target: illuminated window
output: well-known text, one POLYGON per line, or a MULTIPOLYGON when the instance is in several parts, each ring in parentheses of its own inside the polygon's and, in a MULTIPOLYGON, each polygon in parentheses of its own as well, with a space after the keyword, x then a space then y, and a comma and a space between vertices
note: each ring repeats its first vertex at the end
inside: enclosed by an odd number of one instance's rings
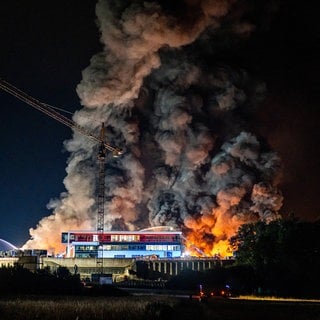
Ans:
POLYGON ((111 241, 114 242, 138 242, 140 241, 140 237, 139 235, 129 234, 121 234, 119 235, 111 235, 111 241))
POLYGON ((168 246, 166 245, 146 245, 146 250, 153 251, 166 251, 168 250, 168 246))
POLYGON ((168 250, 171 251, 179 251, 180 250, 180 246, 178 245, 168 245, 168 250))
POLYGON ((118 241, 118 235, 111 235, 111 241, 118 241))

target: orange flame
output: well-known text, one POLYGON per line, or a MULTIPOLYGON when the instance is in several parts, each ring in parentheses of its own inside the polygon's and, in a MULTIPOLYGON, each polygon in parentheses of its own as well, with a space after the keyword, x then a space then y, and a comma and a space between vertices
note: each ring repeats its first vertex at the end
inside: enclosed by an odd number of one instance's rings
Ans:
POLYGON ((224 258, 232 256, 232 252, 228 240, 234 235, 235 235, 238 229, 243 222, 235 216, 232 216, 220 208, 217 208, 213 210, 212 214, 205 214, 196 219, 192 218, 188 218, 185 224, 191 231, 188 232, 186 236, 186 241, 185 245, 188 252, 193 256, 202 256, 224 258))

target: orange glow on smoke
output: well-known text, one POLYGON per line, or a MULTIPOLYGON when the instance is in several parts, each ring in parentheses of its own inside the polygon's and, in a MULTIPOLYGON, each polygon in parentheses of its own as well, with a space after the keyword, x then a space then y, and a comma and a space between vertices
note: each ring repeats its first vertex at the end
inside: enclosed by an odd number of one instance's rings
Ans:
POLYGON ((186 240, 185 245, 187 250, 191 256, 199 256, 225 258, 232 256, 232 252, 228 240, 235 234, 242 223, 239 219, 234 216, 232 217, 226 212, 218 208, 216 208, 211 215, 201 215, 198 219, 190 218, 186 221, 186 225, 191 231, 185 236, 186 240))
POLYGON ((28 249, 42 249, 47 250, 48 255, 53 256, 57 254, 64 254, 66 249, 65 245, 61 243, 61 233, 60 236, 53 236, 46 242, 42 240, 41 241, 37 241, 37 245, 36 246, 31 243, 30 244, 26 243, 22 248, 23 250, 28 249))

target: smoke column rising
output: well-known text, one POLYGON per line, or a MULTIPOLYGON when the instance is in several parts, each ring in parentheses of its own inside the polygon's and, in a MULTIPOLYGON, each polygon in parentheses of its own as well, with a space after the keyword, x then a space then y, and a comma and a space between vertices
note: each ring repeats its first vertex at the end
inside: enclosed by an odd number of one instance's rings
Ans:
MULTIPOLYGON (((83 127, 98 134, 101 121, 106 123, 108 142, 125 149, 124 155, 120 158, 107 157, 106 176, 105 229, 133 230, 149 226, 171 226, 183 229, 191 251, 194 246, 208 255, 218 254, 225 255, 227 239, 234 234, 241 224, 261 220, 269 221, 278 218, 283 199, 277 188, 282 161, 248 129, 246 116, 255 110, 265 95, 265 86, 251 77, 245 71, 215 62, 215 54, 229 39, 246 39, 255 28, 242 17, 246 9, 232 0, 184 0, 170 5, 163 1, 123 1, 99 0, 96 9, 104 51, 93 56, 88 67, 83 72, 83 79, 76 88, 83 108, 74 114, 73 119, 83 127)), ((64 143, 70 154, 64 182, 67 191, 59 199, 51 200, 48 206, 53 210, 52 215, 41 220, 36 229, 30 229, 31 238, 24 247, 43 247, 61 250, 60 237, 62 231, 96 228, 97 146, 75 131, 72 139, 64 143)))

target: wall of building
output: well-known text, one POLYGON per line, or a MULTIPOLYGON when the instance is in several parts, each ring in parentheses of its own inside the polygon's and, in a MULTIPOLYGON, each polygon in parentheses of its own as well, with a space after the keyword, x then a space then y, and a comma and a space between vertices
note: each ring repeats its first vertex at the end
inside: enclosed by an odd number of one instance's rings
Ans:
MULTIPOLYGON (((146 259, 140 260, 125 258, 105 258, 103 261, 103 273, 113 273, 115 282, 123 276, 128 276, 132 271, 140 277, 146 278, 151 277, 162 277, 166 278, 180 274, 184 270, 204 271, 219 266, 225 266, 234 263, 233 259, 223 260, 207 258, 155 259, 146 259)), ((82 278, 90 278, 92 274, 102 271, 97 266, 97 260, 94 258, 57 258, 41 257, 42 267, 49 267, 52 271, 56 270, 59 266, 67 267, 71 273, 79 273, 82 278)))
POLYGON ((146 261, 137 261, 137 269, 139 273, 145 272, 147 274, 157 274, 161 276, 174 276, 180 274, 183 270, 203 271, 211 269, 222 266, 230 265, 234 263, 234 260, 229 259, 223 260, 219 259, 203 258, 196 258, 188 259, 182 258, 184 259, 162 259, 146 261))
POLYGON ((49 267, 51 271, 55 271, 59 266, 68 268, 71 273, 79 273, 81 278, 90 278, 92 274, 102 271, 104 273, 112 273, 116 279, 119 275, 128 275, 130 270, 135 270, 135 260, 127 258, 121 259, 103 259, 103 264, 102 268, 97 266, 97 260, 94 258, 60 258, 44 257, 40 257, 41 268, 49 267))
POLYGON ((19 258, 17 257, 1 257, 0 260, 0 267, 13 267, 17 263, 19 258))
POLYGON ((39 268, 38 257, 34 256, 22 256, 18 257, 1 257, 0 260, 0 267, 12 267, 18 265, 30 270, 33 271, 37 270, 39 268))
POLYGON ((57 270, 60 267, 67 267, 71 274, 78 273, 82 279, 91 278, 91 275, 101 271, 107 274, 112 274, 115 282, 130 274, 135 273, 141 278, 155 277, 166 278, 180 274, 184 270, 204 271, 219 266, 226 266, 235 262, 230 259, 224 260, 205 258, 150 259, 137 260, 132 258, 103 258, 103 268, 98 267, 97 259, 93 258, 60 258, 46 257, 25 256, 21 257, 6 257, 0 258, 0 267, 6 267, 13 266, 18 264, 33 271, 40 268, 49 268, 52 272, 57 270))

